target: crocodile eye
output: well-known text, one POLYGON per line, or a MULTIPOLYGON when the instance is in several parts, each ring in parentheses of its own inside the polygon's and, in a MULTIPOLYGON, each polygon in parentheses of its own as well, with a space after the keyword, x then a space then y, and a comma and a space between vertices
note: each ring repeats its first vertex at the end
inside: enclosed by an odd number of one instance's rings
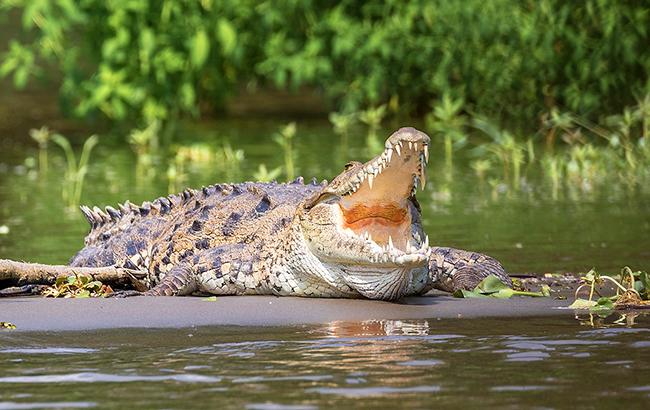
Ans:
POLYGON ((344 170, 346 171, 356 166, 361 165, 361 163, 357 161, 350 161, 344 165, 344 170))

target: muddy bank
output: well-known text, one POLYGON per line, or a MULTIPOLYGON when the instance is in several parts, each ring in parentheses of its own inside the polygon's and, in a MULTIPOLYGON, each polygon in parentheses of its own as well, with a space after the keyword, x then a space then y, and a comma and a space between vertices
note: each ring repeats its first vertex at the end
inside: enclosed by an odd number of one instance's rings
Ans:
POLYGON ((324 323, 334 321, 350 321, 392 319, 514 317, 573 314, 572 310, 556 308, 569 306, 570 301, 550 298, 514 298, 506 300, 490 299, 458 299, 444 295, 409 297, 399 303, 366 300, 316 299, 289 297, 253 296, 218 297, 212 302, 200 297, 137 297, 122 299, 55 299, 35 297, 9 298, 0 300, 0 321, 10 322, 16 325, 18 331, 54 331, 123 328, 176 328, 198 326, 233 325, 250 326, 274 326, 324 323))

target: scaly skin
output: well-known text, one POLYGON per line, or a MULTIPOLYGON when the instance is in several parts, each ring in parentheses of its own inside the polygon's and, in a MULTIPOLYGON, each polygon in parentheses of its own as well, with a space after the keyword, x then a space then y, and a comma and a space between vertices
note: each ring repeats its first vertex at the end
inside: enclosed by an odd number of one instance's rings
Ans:
POLYGON ((118 209, 81 208, 92 226, 84 247, 71 261, 72 266, 115 266, 144 271, 147 275, 148 295, 185 295, 197 292, 222 295, 263 294, 326 297, 366 297, 375 299, 394 300, 404 296, 422 294, 434 288, 449 291, 472 288, 487 275, 494 274, 506 283, 512 283, 498 261, 484 255, 450 248, 430 247, 421 225, 420 209, 415 198, 415 188, 423 182, 429 138, 413 128, 402 128, 389 137, 383 154, 364 164, 349 163, 346 170, 331 182, 304 184, 302 178, 290 183, 260 183, 220 184, 165 197, 136 206, 127 202, 118 209), (366 230, 373 238, 365 237, 366 230))

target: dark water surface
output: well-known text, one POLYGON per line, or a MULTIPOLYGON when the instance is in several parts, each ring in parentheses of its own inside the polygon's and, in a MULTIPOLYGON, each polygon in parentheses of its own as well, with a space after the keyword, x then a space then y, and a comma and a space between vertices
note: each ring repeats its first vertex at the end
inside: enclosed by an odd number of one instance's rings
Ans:
POLYGON ((571 317, 517 319, 384 321, 353 323, 336 322, 320 326, 272 327, 263 328, 231 327, 166 330, 116 330, 108 332, 56 333, 0 333, 0 409, 97 407, 106 408, 236 408, 269 409, 362 408, 504 408, 646 408, 650 394, 650 330, 648 317, 637 318, 638 325, 595 328, 582 325, 571 317))
MULTIPOLYGON (((113 407, 118 408, 203 408, 298 409, 364 407, 432 408, 437 407, 474 408, 478 407, 579 408, 601 407, 647 408, 650 396, 650 320, 646 316, 614 325, 609 317, 607 327, 584 325, 570 317, 519 319, 438 320, 337 323, 300 327, 230 327, 166 330, 117 330, 101 332, 25 333, 0 332, 0 409, 113 407)), ((432 243, 476 250, 496 256, 510 272, 584 271, 596 266, 601 272, 618 272, 623 265, 648 270, 650 257, 650 198, 614 188, 585 193, 565 192, 554 201, 544 185, 529 174, 530 187, 512 194, 478 182, 468 165, 468 158, 458 157, 452 179, 442 177, 441 147, 433 142, 427 190, 419 195, 426 228, 432 243)), ((0 136, 0 228, 0 257, 63 264, 81 247, 88 228, 79 212, 66 212, 61 197, 63 157, 56 146, 50 148, 48 175, 38 175, 31 166, 37 154, 34 143, 23 136, 0 136)), ((245 152, 245 160, 239 165, 197 160, 188 164, 185 185, 196 187, 217 182, 250 180, 262 161, 270 169, 282 165, 282 154, 270 137, 283 123, 276 121, 226 121, 183 129, 177 144, 202 144, 215 150, 224 141, 245 152)), ((168 193, 167 161, 154 160, 155 175, 149 179, 136 178, 134 153, 120 138, 103 137, 92 158, 81 202, 92 205, 114 205, 127 199, 135 203, 168 193)), ((366 160, 378 152, 368 149, 364 138, 342 138, 333 134, 327 122, 300 122, 295 140, 297 170, 300 175, 331 179, 349 159, 366 160)))

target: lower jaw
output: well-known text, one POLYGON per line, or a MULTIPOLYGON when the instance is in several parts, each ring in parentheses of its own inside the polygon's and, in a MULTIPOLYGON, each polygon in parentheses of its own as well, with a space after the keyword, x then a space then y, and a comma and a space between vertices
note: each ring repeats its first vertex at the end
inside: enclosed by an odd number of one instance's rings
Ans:
POLYGON ((412 278, 412 271, 418 267, 404 266, 397 266, 390 268, 383 268, 379 270, 375 267, 370 266, 366 267, 356 266, 349 270, 344 269, 344 279, 347 284, 366 298, 378 300, 396 300, 406 295, 407 292, 410 287, 412 278))

